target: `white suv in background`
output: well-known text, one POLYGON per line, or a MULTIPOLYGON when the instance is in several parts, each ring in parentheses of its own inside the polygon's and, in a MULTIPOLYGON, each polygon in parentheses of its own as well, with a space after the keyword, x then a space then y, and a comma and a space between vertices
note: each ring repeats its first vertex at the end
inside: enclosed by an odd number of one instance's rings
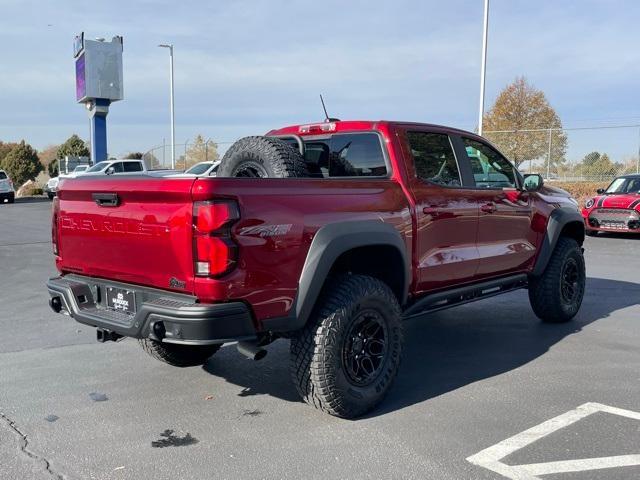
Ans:
POLYGON ((9 203, 14 203, 15 199, 15 192, 12 181, 4 170, 0 170, 0 203, 4 203, 6 199, 9 203))
POLYGON ((59 182, 60 178, 64 178, 75 177, 84 173, 92 166, 88 165, 77 165, 74 169, 70 174, 66 175, 58 175, 60 176, 50 178, 45 185, 44 190, 50 200, 52 200, 56 195, 57 189, 59 182))

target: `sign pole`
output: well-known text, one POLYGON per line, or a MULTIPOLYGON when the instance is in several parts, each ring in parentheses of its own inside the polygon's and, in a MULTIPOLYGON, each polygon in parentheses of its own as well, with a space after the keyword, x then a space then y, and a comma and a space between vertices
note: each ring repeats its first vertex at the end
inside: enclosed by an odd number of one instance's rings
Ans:
POLYGON ((89 116, 91 124, 91 137, 90 141, 91 153, 91 159, 94 164, 108 159, 107 144, 107 124, 106 120, 109 109, 110 101, 105 99, 95 99, 95 101, 89 103, 89 116))
POLYGON ((489 0, 484 0, 483 40, 482 45, 481 75, 480 82, 480 100, 478 120, 478 133, 481 137, 483 133, 483 118, 484 114, 485 92, 486 63, 487 51, 488 29, 489 7, 489 0))

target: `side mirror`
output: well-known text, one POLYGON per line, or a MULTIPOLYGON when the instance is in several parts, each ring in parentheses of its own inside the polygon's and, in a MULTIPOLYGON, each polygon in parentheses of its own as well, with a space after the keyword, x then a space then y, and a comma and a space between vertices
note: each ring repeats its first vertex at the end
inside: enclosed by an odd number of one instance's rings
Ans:
POLYGON ((524 174, 524 182, 523 187, 525 191, 533 192, 534 191, 539 191, 542 187, 544 183, 543 178, 540 174, 524 174))
POLYGON ((603 188, 598 188, 596 191, 597 194, 604 194, 606 190, 603 188))
POLYGON ((112 167, 107 168, 106 173, 105 171, 106 175, 111 175, 115 173, 115 168, 111 166, 112 167))

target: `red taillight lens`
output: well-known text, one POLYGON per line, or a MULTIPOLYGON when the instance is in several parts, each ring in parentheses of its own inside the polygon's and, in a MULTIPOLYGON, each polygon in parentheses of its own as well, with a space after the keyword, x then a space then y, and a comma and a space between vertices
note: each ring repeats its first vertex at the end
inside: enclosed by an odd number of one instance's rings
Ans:
POLYGON ((239 219, 239 210, 236 202, 225 200, 194 203, 193 218, 195 275, 215 277, 223 275, 232 270, 236 264, 238 248, 231 238, 231 225, 239 219))
POLYGON ((52 247, 54 255, 59 255, 58 242, 58 222, 59 204, 59 200, 56 196, 53 200, 52 209, 52 222, 51 226, 52 242, 52 247))
POLYGON ((226 202, 196 202, 194 206, 194 217, 196 229, 199 233, 209 233, 217 231, 226 225, 238 219, 237 207, 234 203, 226 202))
POLYGON ((218 276, 231 270, 235 263, 236 259, 236 247, 230 239, 212 236, 196 236, 197 261, 196 266, 196 274, 204 276, 218 276))

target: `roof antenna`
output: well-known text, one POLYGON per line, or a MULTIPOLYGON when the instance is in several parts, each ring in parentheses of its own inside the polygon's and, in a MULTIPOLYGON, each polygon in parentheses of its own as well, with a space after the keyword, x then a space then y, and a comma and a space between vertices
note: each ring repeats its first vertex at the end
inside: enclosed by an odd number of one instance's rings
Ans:
POLYGON ((339 119, 335 118, 329 117, 322 94, 318 95, 320 96, 321 103, 324 111, 325 117, 325 122, 332 122, 339 121, 339 119))
POLYGON ((325 122, 330 122, 329 117, 323 98, 322 94, 318 95, 320 96, 321 103, 324 111, 325 117, 325 122))

